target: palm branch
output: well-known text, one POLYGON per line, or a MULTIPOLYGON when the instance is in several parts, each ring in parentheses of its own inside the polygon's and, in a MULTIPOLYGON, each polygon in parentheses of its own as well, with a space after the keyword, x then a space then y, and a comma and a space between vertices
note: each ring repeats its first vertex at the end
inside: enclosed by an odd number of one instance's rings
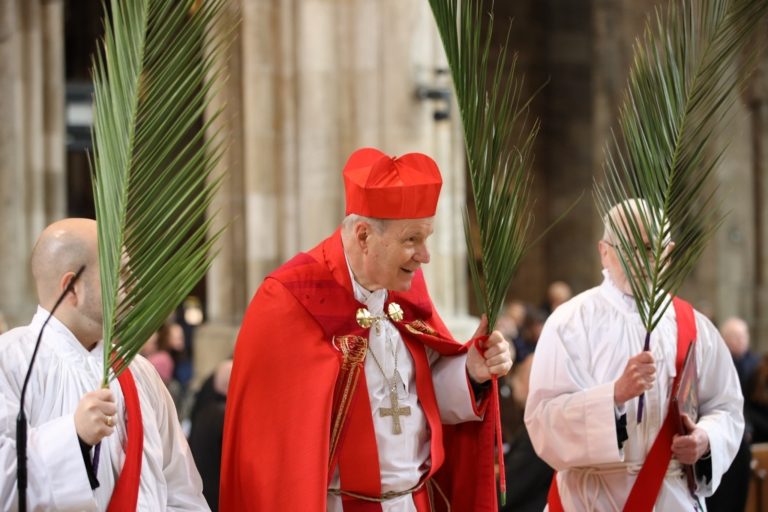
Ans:
POLYGON ((102 47, 94 59, 94 151, 92 161, 93 188, 98 229, 98 243, 103 310, 104 386, 126 368, 147 340, 206 273, 213 256, 213 247, 221 231, 207 236, 211 220, 204 217, 220 179, 211 177, 213 168, 222 151, 222 145, 204 135, 211 121, 201 122, 214 81, 221 75, 216 59, 224 40, 210 32, 222 9, 223 0, 111 0, 111 15, 105 18, 105 34, 102 47))
MULTIPOLYGON (((480 300, 488 321, 489 330, 493 328, 507 294, 512 279, 526 250, 526 236, 531 223, 530 169, 532 158, 532 148, 539 126, 538 122, 527 123, 528 101, 523 99, 523 83, 515 74, 516 56, 509 64, 503 47, 495 64, 489 62, 494 19, 482 15, 483 2, 467 0, 429 0, 439 30, 451 72, 462 122, 480 250, 479 256, 474 246, 469 209, 464 210, 464 227, 471 275, 476 297, 480 300), (483 20, 487 23, 483 34, 483 20)), ((500 455, 500 481, 502 505, 506 498, 503 459, 500 455)), ((494 409, 498 410, 498 386, 494 375, 492 395, 494 409)), ((501 454, 501 431, 497 421, 497 442, 501 454)), ((505 43, 510 40, 508 30, 505 43)))
MULTIPOLYGON (((724 151, 714 147, 715 139, 722 130, 730 109, 748 74, 739 71, 735 65, 768 5, 764 0, 672 0, 665 10, 657 9, 647 24, 644 36, 634 49, 634 61, 619 118, 619 136, 614 136, 607 148, 603 183, 595 183, 594 194, 598 208, 605 219, 646 331, 645 350, 649 350, 651 333, 722 220, 713 175, 724 151), (674 250, 668 250, 669 241, 674 241, 674 250), (607 214, 615 205, 614 215, 607 214)), ((642 417, 642 395, 638 410, 638 422, 642 417)))
POLYGON ((529 171, 532 164, 532 147, 539 128, 538 120, 528 124, 527 112, 530 99, 523 98, 523 81, 516 76, 516 55, 509 63, 503 47, 495 64, 490 63, 491 38, 493 31, 493 18, 482 14, 483 2, 468 0, 430 0, 431 5, 447 56, 461 116, 480 248, 478 255, 473 243, 469 209, 464 210, 465 237, 469 254, 469 263, 473 284, 492 329, 504 302, 512 279, 527 248, 526 238, 532 219, 531 181, 529 171), (484 17, 487 26, 483 32, 484 17))

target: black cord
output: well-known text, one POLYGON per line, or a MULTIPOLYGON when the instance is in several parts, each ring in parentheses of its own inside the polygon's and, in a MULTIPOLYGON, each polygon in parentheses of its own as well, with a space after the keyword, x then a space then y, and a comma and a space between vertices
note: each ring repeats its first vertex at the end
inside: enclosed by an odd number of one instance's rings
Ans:
POLYGON ((85 270, 85 265, 81 266, 57 300, 43 324, 38 335, 34 349, 24 381, 20 397, 20 405, 16 423, 17 431, 16 447, 17 449, 17 473, 18 507, 19 512, 26 512, 27 465, 27 421, 24 409, 25 396, 35 359, 41 342, 43 331, 56 310, 63 301, 67 294, 71 292, 76 282, 85 270))

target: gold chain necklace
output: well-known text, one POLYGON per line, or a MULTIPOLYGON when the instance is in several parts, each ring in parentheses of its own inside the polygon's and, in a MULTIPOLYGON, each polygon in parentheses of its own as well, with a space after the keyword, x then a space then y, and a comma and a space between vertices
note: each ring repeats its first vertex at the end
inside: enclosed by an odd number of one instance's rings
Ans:
MULTIPOLYGON (((386 383, 390 398, 391 407, 387 408, 379 407, 379 417, 391 416, 393 421, 392 430, 392 434, 397 435, 402 434, 402 429, 400 421, 401 416, 411 416, 411 411, 410 406, 399 407, 398 383, 405 387, 398 370, 398 362, 399 344, 392 348, 392 352, 394 357, 394 370, 391 378, 388 378, 383 366, 380 362, 369 344, 368 350, 381 373, 386 383)), ((387 318, 375 317, 370 314, 367 309, 362 308, 357 311, 357 319, 359 324, 366 328, 375 327, 377 335, 381 335, 380 323, 387 318)), ((390 304, 389 314, 392 319, 398 321, 402 319, 402 311, 396 303, 390 304), (393 312, 393 306, 398 309, 393 312), (399 312, 399 318, 393 318, 398 316, 399 312)), ((385 344, 390 341, 385 329, 384 335, 386 339, 385 344)))
MULTIPOLYGON (((388 386, 388 390, 391 392, 397 392, 398 379, 401 383, 403 381, 398 372, 398 361, 399 345, 395 348, 392 349, 394 360, 394 370, 391 378, 388 378, 382 365, 379 361, 369 343, 368 350, 372 356, 376 365, 384 378, 388 386)), ((387 341, 389 341, 389 337, 387 335, 387 341)))

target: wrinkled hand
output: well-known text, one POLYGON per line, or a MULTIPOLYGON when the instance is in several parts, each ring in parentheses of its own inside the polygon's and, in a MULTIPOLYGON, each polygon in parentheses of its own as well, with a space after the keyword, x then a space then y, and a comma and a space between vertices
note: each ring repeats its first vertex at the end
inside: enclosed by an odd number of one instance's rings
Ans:
POLYGON ((81 440, 92 446, 98 444, 103 438, 112 434, 114 430, 114 422, 117 409, 112 391, 108 389, 100 389, 86 394, 81 398, 74 415, 76 431, 81 440), (112 425, 107 424, 111 421, 112 425))
POLYGON ((620 406, 627 401, 640 395, 653 387, 656 372, 655 365, 655 361, 650 351, 644 351, 630 358, 623 373, 614 384, 614 400, 616 405, 620 406))
MULTIPOLYGON (((499 331, 493 331, 481 347, 484 351, 483 355, 474 343, 469 349, 467 359, 467 370, 470 376, 475 382, 480 383, 488 381, 492 375, 502 376, 507 374, 512 367, 512 351, 509 343, 499 331)), ((484 314, 480 323, 473 337, 474 338, 481 336, 487 331, 487 318, 484 314)))
POLYGON ((684 464, 695 464, 709 449, 709 442, 708 435, 705 430, 698 427, 687 415, 683 415, 682 418, 684 425, 689 434, 685 435, 676 434, 673 438, 672 447, 671 447, 673 456, 684 464))

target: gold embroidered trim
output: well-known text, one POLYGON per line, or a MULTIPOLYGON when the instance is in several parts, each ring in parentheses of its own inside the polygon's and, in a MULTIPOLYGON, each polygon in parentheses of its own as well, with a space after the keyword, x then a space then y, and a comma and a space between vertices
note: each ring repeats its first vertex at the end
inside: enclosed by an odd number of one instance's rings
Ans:
POLYGON ((350 335, 332 337, 332 343, 342 354, 342 371, 348 371, 338 409, 331 432, 329 466, 333 460, 340 436, 341 430, 348 413, 351 395, 357 384, 364 359, 367 353, 368 341, 365 337, 350 335))
POLYGON ((437 336, 437 331, 432 328, 425 322, 421 320, 416 320, 405 324, 406 329, 415 334, 425 334, 433 336, 437 336))

